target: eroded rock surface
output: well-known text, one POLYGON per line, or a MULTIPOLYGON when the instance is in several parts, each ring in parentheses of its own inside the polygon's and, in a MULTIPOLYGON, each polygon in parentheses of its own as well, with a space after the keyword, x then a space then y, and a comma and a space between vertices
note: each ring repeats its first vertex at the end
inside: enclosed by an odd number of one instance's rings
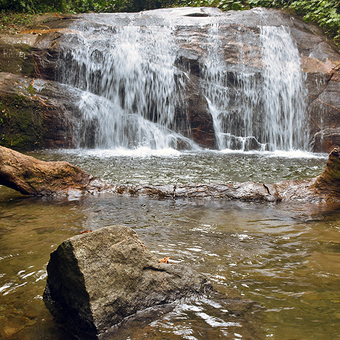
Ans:
POLYGON ((45 304, 57 321, 63 323, 72 333, 83 334, 82 338, 104 332, 127 317, 153 306, 164 305, 179 299, 199 296, 206 292, 214 290, 204 277, 185 265, 160 263, 158 259, 152 254, 138 238, 133 230, 124 226, 110 226, 88 233, 73 237, 65 241, 52 253, 47 269, 48 275, 44 298, 45 304))
MULTIPOLYGON (((104 57, 100 41, 111 34, 113 41, 123 27, 139 27, 137 33, 152 35, 154 27, 171 27, 172 50, 175 55, 174 61, 176 89, 180 98, 178 103, 174 103, 173 122, 167 126, 203 147, 214 148, 219 147, 212 115, 207 98, 206 80, 224 85, 224 93, 216 91, 215 96, 228 101, 228 109, 230 113, 222 125, 235 125, 235 136, 244 136, 244 120, 239 118, 241 108, 240 101, 247 101, 249 96, 243 87, 244 75, 252 75, 254 82, 261 84, 263 67, 260 36, 262 27, 285 27, 290 34, 299 52, 304 79, 306 110, 305 119, 309 137, 308 143, 314 152, 328 151, 339 145, 340 97, 340 77, 339 70, 340 56, 338 48, 324 36, 321 29, 314 25, 305 23, 298 18, 277 10, 258 9, 224 12, 211 8, 183 8, 179 9, 166 9, 125 14, 121 13, 111 15, 108 21, 108 15, 92 14, 85 14, 54 20, 16 37, 0 37, 0 52, 3 56, 2 71, 11 72, 21 76, 26 76, 69 84, 80 90, 84 90, 111 100, 112 95, 107 87, 113 82, 107 78, 107 69, 100 67, 89 68, 90 63, 101 65, 104 57), (224 64, 225 71, 223 83, 220 75, 206 74, 206 64, 215 62, 224 64), (95 40, 94 50, 89 50, 85 62, 81 54, 95 40), (228 91, 228 99, 223 97, 228 91)), ((59 126, 65 123, 64 140, 60 135, 52 136, 58 142, 38 143, 43 148, 47 143, 53 147, 73 145, 91 147, 95 145, 97 121, 82 123, 74 94, 66 91, 61 98, 62 105, 55 105, 48 115, 43 115, 42 120, 47 119, 46 130, 52 129, 51 117, 60 122, 59 126), (70 137, 71 133, 68 125, 77 126, 79 135, 86 135, 85 141, 76 141, 70 137), (79 122, 73 125, 74 119, 79 122)), ((149 111, 143 117, 156 123, 163 120, 159 116, 157 101, 151 98, 145 104, 149 111)), ((263 122, 259 119, 263 110, 260 99, 252 108, 254 118, 252 124, 253 128, 259 130, 263 129, 263 122)), ((125 100, 129 90, 123 80, 118 86, 119 98, 122 108, 126 109, 125 100)), ((249 139, 245 148, 260 149, 261 136, 256 136, 257 139, 249 139)), ((20 141, 14 145, 15 138, 11 138, 4 145, 20 148, 20 141)), ((239 148, 239 140, 230 135, 232 148, 239 148)), ((189 147, 184 140, 176 145, 180 149, 189 147)), ((16 105, 25 106, 25 98, 18 98, 16 105)), ((6 135, 10 133, 0 125, 0 132, 6 135)), ((6 118, 0 111, 0 117, 6 122, 6 118)), ((41 138, 45 139, 49 135, 45 133, 41 138)), ((164 39, 169 39, 166 32, 164 39)), ((136 109, 132 104, 131 111, 136 109)))

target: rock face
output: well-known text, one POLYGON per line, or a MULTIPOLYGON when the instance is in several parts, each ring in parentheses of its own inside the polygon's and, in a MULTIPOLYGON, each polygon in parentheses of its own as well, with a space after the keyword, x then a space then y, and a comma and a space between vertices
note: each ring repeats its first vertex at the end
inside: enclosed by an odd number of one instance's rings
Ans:
POLYGON ((73 140, 73 133, 75 121, 80 116, 79 109, 75 104, 77 100, 76 92, 72 95, 58 83, 29 77, 21 77, 17 75, 0 71, 0 135, 2 136, 0 144, 6 147, 10 147, 22 150, 28 150, 46 148, 70 147, 74 145, 73 140))
MULTIPOLYGON (((248 11, 230 12, 224 13, 214 8, 184 8, 149 11, 138 14, 121 14, 110 17, 110 23, 99 15, 83 15, 64 20, 60 28, 56 28, 52 25, 50 31, 40 36, 35 45, 34 58, 39 72, 44 79, 56 80, 112 99, 112 95, 106 86, 108 80, 113 87, 115 83, 107 77, 105 66, 101 69, 91 66, 87 61, 105 63, 104 51, 98 42, 92 47, 91 38, 86 41, 88 32, 95 34, 102 31, 115 43, 114 36, 121 34, 122 28, 131 25, 135 27, 143 27, 143 33, 155 35, 157 31, 152 31, 152 27, 172 24, 171 38, 174 42, 170 47, 164 43, 164 48, 171 48, 175 51, 174 64, 176 68, 176 87, 171 91, 180 91, 179 102, 174 104, 175 108, 174 124, 168 125, 202 146, 210 148, 218 148, 217 126, 207 99, 227 102, 228 115, 219 122, 221 129, 230 134, 230 148, 240 148, 238 137, 246 135, 250 125, 254 131, 268 128, 263 123, 261 116, 263 109, 263 98, 258 98, 248 105, 243 103, 251 100, 263 87, 263 66, 261 27, 285 27, 298 50, 304 78, 306 109, 304 129, 308 130, 307 144, 315 151, 329 151, 338 144, 340 104, 338 94, 340 89, 338 65, 340 55, 337 48, 324 37, 320 29, 297 18, 276 10, 255 9, 248 11), (254 94, 249 94, 245 75, 251 75, 253 84, 259 82, 254 94), (253 117, 251 123, 247 128, 242 111, 247 110, 246 105, 250 107, 253 117), (207 72, 208 65, 215 63, 224 72, 207 72), (84 41, 88 49, 87 56, 83 56, 76 50, 84 50, 84 41), (218 84, 216 88, 208 89, 207 82, 218 84), (232 130, 227 127, 233 125, 232 130)), ((117 89, 121 104, 126 110, 127 106, 126 99, 129 79, 117 79, 121 83, 117 89)), ((143 116, 157 123, 157 104, 152 100, 147 103, 149 112, 143 116)), ((245 148, 260 149, 261 133, 257 133, 256 138, 247 140, 245 148)), ((146 45, 144 36, 137 36, 136 45, 140 39, 146 45)), ((165 40, 169 38, 166 31, 161 38, 165 40)), ((134 96, 130 88, 129 95, 134 96)))
POLYGON ((163 305, 185 297, 198 296, 213 289, 204 277, 184 265, 176 265, 160 263, 138 238, 133 230, 124 226, 109 226, 93 232, 75 236, 63 242, 51 256, 47 269, 48 275, 44 298, 45 304, 57 321, 61 322, 74 333, 82 338, 104 332, 127 317, 152 306, 163 305))
MULTIPOLYGON (((60 86, 54 85, 51 93, 36 94, 44 99, 51 98, 49 106, 43 109, 49 114, 42 114, 41 121, 45 131, 54 131, 48 141, 48 133, 34 131, 42 136, 40 141, 34 140, 30 147, 79 146, 108 146, 98 139, 98 126, 103 116, 83 119, 81 113, 85 106, 93 105, 92 113, 100 101, 108 100, 114 103, 113 111, 125 110, 130 114, 140 113, 144 120, 164 126, 172 131, 178 132, 203 147, 220 148, 219 132, 227 140, 230 148, 259 149, 264 139, 262 131, 270 129, 272 125, 264 126, 262 116, 265 94, 259 95, 263 88, 264 72, 261 31, 263 27, 286 28, 298 50, 305 91, 301 96, 305 103, 305 114, 306 146, 316 152, 328 152, 339 145, 340 97, 339 51, 323 34, 319 28, 281 11, 260 9, 224 13, 214 8, 182 8, 159 10, 125 14, 85 14, 45 23, 43 29, 31 30, 16 38, 0 37, 0 50, 4 56, 2 71, 15 73, 21 76, 31 76, 49 81, 71 85, 72 91, 61 91, 60 86), (124 62, 115 69, 103 46, 117 47, 120 38, 130 44, 132 33, 136 34, 135 47, 141 42, 145 53, 150 54, 148 43, 155 48, 155 56, 149 64, 142 62, 136 67, 132 43, 129 51, 120 50, 124 62), (161 87, 156 90, 158 79, 156 75, 158 69, 168 69, 170 63, 176 68, 171 77, 164 72, 165 81, 169 86, 168 90, 161 87), (101 98, 96 104, 86 102, 80 110, 79 101, 83 90, 101 98), (142 79, 141 70, 148 70, 150 79, 133 86, 133 81, 142 79), (227 112, 221 120, 221 110, 214 111, 210 105, 217 103, 227 112), (120 77, 119 72, 131 70, 131 77, 120 77), (153 36, 159 45, 159 51, 149 39, 153 36), (164 93, 163 103, 153 93, 164 93), (252 113, 252 121, 243 113, 249 109, 252 113), (210 72, 207 65, 215 65, 217 71, 210 72), (253 92, 249 93, 249 84, 257 84, 253 92), (163 53, 167 48, 171 51, 170 59, 163 53), (171 118, 163 118, 167 110, 171 111, 171 118), (215 84, 214 88, 208 88, 207 82, 215 84), (60 126, 58 131, 53 130, 52 126, 60 126), (157 36, 159 28, 165 29, 157 36), (12 52, 16 58, 8 57, 12 52), (249 136, 245 142, 241 137, 249 136), (143 90, 137 93, 135 87, 143 90), (107 74, 115 74, 111 79, 107 74), (85 136, 83 140, 78 136, 85 136)), ((24 147, 20 140, 14 145, 16 138, 7 138, 0 142, 5 146, 24 147)), ((0 125, 0 133, 5 136, 12 134, 8 123, 0 125)), ((17 99, 15 105, 26 106, 28 96, 17 99)), ((184 139, 176 143, 179 149, 188 148, 188 144, 184 139)), ((0 109, 0 118, 7 123, 3 111, 5 106, 0 109)), ((19 89, 12 84, 12 93, 17 93, 19 89)), ((110 123, 113 129, 121 120, 110 123)), ((122 132, 114 131, 113 139, 122 132)), ((292 100, 299 103, 299 97, 292 100)))

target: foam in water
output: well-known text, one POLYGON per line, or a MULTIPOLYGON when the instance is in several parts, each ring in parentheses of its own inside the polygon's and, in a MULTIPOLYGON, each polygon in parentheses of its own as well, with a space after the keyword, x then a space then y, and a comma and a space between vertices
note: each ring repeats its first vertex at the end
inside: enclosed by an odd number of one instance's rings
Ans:
MULTIPOLYGON (((119 147, 108 149, 107 148, 101 149, 85 149, 81 148, 73 149, 66 149, 62 150, 63 154, 75 155, 86 158, 87 157, 96 157, 102 159, 110 158, 115 157, 131 157, 136 158, 159 157, 176 157, 182 155, 183 153, 179 151, 172 148, 156 149, 152 149, 148 147, 140 147, 133 149, 119 147)), ((60 150, 57 151, 59 154, 60 150)))

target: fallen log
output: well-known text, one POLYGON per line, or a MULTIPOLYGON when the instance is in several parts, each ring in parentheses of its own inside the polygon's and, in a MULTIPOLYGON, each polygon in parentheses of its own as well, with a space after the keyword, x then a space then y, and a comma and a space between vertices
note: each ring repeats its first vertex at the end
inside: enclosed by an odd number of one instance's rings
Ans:
POLYGON ((4 185, 18 191, 24 195, 37 196, 48 196, 68 193, 75 190, 81 192, 98 187, 104 188, 105 184, 94 177, 88 174, 79 168, 66 162, 48 162, 42 161, 30 156, 25 155, 13 150, 0 146, 0 185, 4 185))
POLYGON ((81 194, 105 192, 117 195, 141 196, 149 196, 159 198, 220 198, 232 200, 236 199, 244 201, 266 201, 270 202, 291 201, 296 201, 316 203, 340 201, 340 148, 336 148, 329 154, 329 158, 324 171, 321 175, 315 178, 304 180, 290 180, 271 184, 267 184, 250 182, 230 184, 198 184, 151 186, 124 186, 110 185, 88 174, 79 168, 66 162, 45 162, 9 149, 0 146, 0 185, 5 185, 26 195, 37 196, 66 195, 76 192, 81 194))

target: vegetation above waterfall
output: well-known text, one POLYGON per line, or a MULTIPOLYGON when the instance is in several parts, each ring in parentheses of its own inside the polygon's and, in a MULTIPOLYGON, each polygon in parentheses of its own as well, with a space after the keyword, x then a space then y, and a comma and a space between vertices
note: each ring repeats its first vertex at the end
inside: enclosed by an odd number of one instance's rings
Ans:
POLYGON ((329 35, 334 38, 335 42, 340 45, 340 0, 0 0, 0 31, 18 30, 34 22, 34 18, 31 14, 38 14, 46 12, 65 12, 78 13, 91 11, 98 12, 131 12, 164 7, 181 6, 198 6, 217 7, 225 11, 232 10, 243 10, 257 7, 280 8, 284 8, 303 16, 305 21, 310 21, 318 23, 325 31, 329 35), (26 13, 26 15, 16 16, 10 15, 8 11, 19 13, 26 13))

